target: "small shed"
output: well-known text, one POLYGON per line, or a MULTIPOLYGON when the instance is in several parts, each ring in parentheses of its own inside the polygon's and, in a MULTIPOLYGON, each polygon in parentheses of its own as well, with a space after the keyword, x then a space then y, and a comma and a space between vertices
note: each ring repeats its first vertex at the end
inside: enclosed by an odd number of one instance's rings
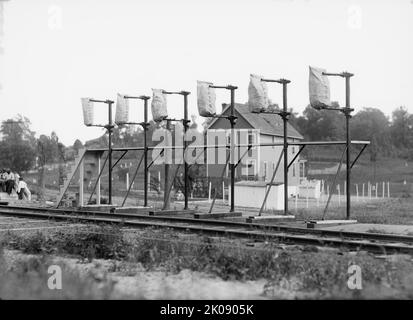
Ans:
POLYGON ((313 198, 317 199, 320 198, 322 189, 321 186, 321 180, 307 180, 300 184, 299 187, 299 197, 302 198, 313 198))
MULTIPOLYGON (((261 208, 262 204, 264 200, 265 194, 270 185, 270 182, 258 181, 240 181, 235 183, 235 201, 237 206, 249 207, 254 208, 261 208)), ((264 209, 271 210, 283 210, 284 206, 284 192, 283 183, 273 183, 270 190, 264 209)))

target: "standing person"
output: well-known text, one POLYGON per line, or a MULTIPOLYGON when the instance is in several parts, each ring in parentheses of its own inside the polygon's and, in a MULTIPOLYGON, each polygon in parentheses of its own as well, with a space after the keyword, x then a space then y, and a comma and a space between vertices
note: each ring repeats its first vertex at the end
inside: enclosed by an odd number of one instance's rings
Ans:
POLYGON ((10 169, 7 169, 6 180, 6 191, 8 194, 9 195, 11 194, 13 189, 15 185, 15 180, 13 172, 12 173, 10 169))
POLYGON ((20 175, 16 172, 15 174, 14 172, 14 189, 17 194, 17 192, 20 179, 20 175))
POLYGON ((3 170, 0 170, 0 192, 6 192, 6 175, 7 173, 5 169, 1 169, 3 170))
POLYGON ((19 198, 19 200, 23 200, 28 199, 26 200, 31 200, 31 193, 28 187, 26 182, 25 182, 23 177, 20 177, 19 182, 17 187, 17 191, 19 198))

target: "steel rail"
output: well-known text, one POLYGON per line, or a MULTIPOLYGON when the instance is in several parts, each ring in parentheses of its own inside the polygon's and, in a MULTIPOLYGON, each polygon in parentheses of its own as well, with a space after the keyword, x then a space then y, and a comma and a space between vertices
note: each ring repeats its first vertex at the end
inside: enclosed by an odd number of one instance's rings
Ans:
POLYGON ((196 225, 200 226, 205 225, 218 227, 222 229, 223 227, 241 229, 245 229, 250 232, 256 229, 267 232, 280 232, 300 235, 317 236, 320 241, 327 237, 334 237, 342 239, 353 240, 385 241, 390 242, 408 244, 413 244, 413 236, 404 235, 386 234, 362 232, 341 231, 320 229, 309 229, 302 227, 296 227, 284 225, 268 225, 256 223, 249 223, 225 220, 207 219, 198 219, 183 217, 159 216, 150 216, 142 214, 138 214, 118 213, 114 214, 97 211, 84 211, 69 209, 41 208, 0 206, 0 214, 22 217, 68 220, 75 219, 83 221, 115 223, 128 222, 133 226, 133 222, 147 226, 154 226, 159 225, 166 226, 179 223, 187 225, 196 225), (141 220, 149 220, 145 223, 141 220))
POLYGON ((165 228, 188 232, 199 232, 219 236, 231 236, 237 238, 252 238, 266 241, 271 240, 295 244, 308 245, 342 247, 357 250, 364 250, 382 253, 413 253, 413 245, 409 245, 401 243, 375 242, 367 241, 367 239, 345 239, 336 235, 334 236, 323 236, 304 234, 297 234, 282 232, 275 232, 272 230, 264 229, 260 230, 243 228, 231 227, 223 228, 219 225, 215 226, 205 226, 197 224, 156 222, 152 221, 142 221, 121 219, 114 215, 107 217, 89 217, 76 215, 52 214, 36 212, 26 213, 16 210, 14 214, 21 217, 28 216, 46 219, 61 220, 67 220, 86 223, 95 223, 114 224, 122 226, 138 228, 155 227, 165 228))

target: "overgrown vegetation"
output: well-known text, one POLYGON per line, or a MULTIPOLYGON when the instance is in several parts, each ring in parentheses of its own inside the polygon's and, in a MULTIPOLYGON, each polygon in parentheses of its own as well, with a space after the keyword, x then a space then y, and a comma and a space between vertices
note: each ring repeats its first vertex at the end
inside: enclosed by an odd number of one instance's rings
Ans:
POLYGON ((110 226, 89 227, 85 232, 78 230, 74 232, 66 231, 58 231, 51 236, 41 232, 36 232, 27 236, 23 236, 13 233, 7 233, 2 240, 2 245, 7 246, 8 248, 20 250, 24 253, 31 254, 66 254, 79 256, 90 261, 95 258, 104 259, 122 259, 126 257, 127 251, 129 244, 125 242, 120 229, 110 226))
MULTIPOLYGON (((17 249, 28 254, 42 254, 67 255, 77 257, 86 262, 95 259, 111 259, 125 263, 139 264, 147 271, 161 270, 171 273, 178 273, 186 269, 214 275, 226 280, 248 280, 267 279, 268 283, 263 290, 263 294, 270 297, 276 295, 275 291, 282 287, 306 297, 352 297, 353 292, 347 288, 348 266, 352 264, 358 264, 363 271, 363 290, 360 297, 397 297, 413 298, 413 279, 410 275, 413 269, 413 265, 410 259, 405 259, 390 261, 378 259, 370 254, 361 252, 357 253, 344 252, 336 250, 320 250, 315 247, 285 247, 277 243, 259 243, 248 246, 243 243, 205 237, 177 234, 171 231, 149 229, 144 231, 123 233, 116 227, 108 226, 98 227, 94 226, 87 229, 59 231, 52 234, 35 233, 23 236, 11 233, 5 234, 1 240, 2 245, 10 249, 17 249)), ((112 272, 119 271, 122 265, 113 264, 112 272)))

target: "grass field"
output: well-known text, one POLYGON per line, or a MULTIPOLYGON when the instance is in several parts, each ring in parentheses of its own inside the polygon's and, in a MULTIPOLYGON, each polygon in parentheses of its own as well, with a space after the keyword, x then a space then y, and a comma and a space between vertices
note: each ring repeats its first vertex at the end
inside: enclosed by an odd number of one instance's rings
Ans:
MULTIPOLYGON (((380 157, 374 162, 370 161, 368 155, 360 158, 352 169, 352 183, 366 183, 369 181, 372 183, 387 181, 394 184, 403 184, 404 180, 410 186, 413 182, 413 161, 408 161, 403 159, 380 157)), ((313 159, 308 160, 308 164, 309 168, 320 169, 331 167, 339 163, 339 157, 335 157, 333 161, 324 154, 319 160, 313 159)), ((345 164, 344 162, 339 178, 339 182, 342 183, 345 179, 345 164)), ((308 177, 309 178, 325 179, 327 176, 321 175, 313 175, 308 177)), ((331 179, 332 175, 328 175, 327 178, 331 179)), ((355 155, 351 157, 354 159, 355 155)))
MULTIPOLYGON (((379 199, 374 201, 357 203, 353 200, 351 211, 351 217, 362 223, 393 224, 413 224, 413 198, 409 197, 410 198, 401 198, 379 199)), ((298 209, 297 213, 295 213, 297 218, 308 219, 320 219, 323 214, 323 206, 318 208, 313 206, 314 207, 308 209, 304 208, 298 209)), ((345 206, 345 202, 343 202, 341 206, 331 206, 328 211, 325 217, 327 219, 344 219, 346 215, 345 206)))

